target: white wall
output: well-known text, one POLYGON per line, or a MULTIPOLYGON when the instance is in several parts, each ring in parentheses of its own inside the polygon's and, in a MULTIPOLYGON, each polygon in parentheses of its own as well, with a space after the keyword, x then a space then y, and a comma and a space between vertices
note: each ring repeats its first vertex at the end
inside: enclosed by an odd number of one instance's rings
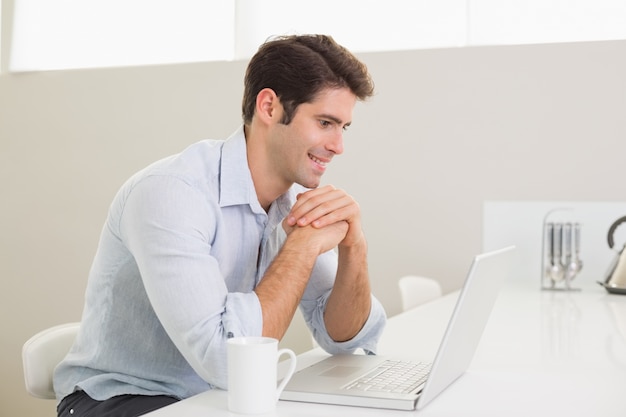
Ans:
MULTIPOLYGON (((608 42, 412 51, 361 55, 375 77, 378 93, 370 102, 357 105, 354 123, 346 137, 346 153, 334 162, 325 180, 350 191, 362 205, 364 224, 370 243, 370 260, 373 289, 391 315, 400 311, 396 279, 407 272, 439 277, 446 292, 459 286, 472 255, 481 250, 482 206, 484 200, 623 201, 623 155, 626 149, 626 41, 608 42)), ((51 325, 80 319, 86 277, 110 200, 121 183, 133 172, 202 138, 227 136, 239 123, 244 62, 236 62, 0 75, 0 268, 6 288, 0 295, 1 350, 0 415, 55 415, 52 403, 29 398, 23 389, 20 351, 22 343, 35 332, 51 325)), ((298 348, 307 344, 306 335, 292 334, 286 342, 298 348)))

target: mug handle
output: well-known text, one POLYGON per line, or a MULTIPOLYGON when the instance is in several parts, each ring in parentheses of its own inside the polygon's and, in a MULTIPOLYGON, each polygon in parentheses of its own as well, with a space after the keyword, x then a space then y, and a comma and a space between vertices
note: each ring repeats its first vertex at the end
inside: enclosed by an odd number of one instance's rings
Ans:
POLYGON ((286 375, 283 379, 278 388, 277 386, 275 399, 277 402, 282 392, 294 373, 296 368, 296 354, 290 349, 283 348, 285 349, 280 349, 277 353, 277 359, 280 359, 281 356, 285 354, 290 356, 290 363, 289 368, 286 375))

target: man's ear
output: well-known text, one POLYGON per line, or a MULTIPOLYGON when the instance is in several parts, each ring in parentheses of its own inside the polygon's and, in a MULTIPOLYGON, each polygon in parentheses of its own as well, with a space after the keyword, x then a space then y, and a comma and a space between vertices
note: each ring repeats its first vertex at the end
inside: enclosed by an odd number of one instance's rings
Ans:
POLYGON ((256 99, 256 116, 265 123, 271 123, 273 119, 276 122, 281 115, 282 106, 279 99, 273 89, 265 88, 258 93, 256 99))

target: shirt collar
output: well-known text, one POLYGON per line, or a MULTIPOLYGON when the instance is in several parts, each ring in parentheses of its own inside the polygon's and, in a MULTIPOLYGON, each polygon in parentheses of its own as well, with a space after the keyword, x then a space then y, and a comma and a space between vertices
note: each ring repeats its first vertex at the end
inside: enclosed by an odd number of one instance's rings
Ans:
POLYGON ((249 204, 256 213, 258 211, 263 212, 258 200, 247 161, 247 154, 246 143, 243 125, 241 125, 225 142, 222 150, 220 184, 220 207, 245 204, 249 204))

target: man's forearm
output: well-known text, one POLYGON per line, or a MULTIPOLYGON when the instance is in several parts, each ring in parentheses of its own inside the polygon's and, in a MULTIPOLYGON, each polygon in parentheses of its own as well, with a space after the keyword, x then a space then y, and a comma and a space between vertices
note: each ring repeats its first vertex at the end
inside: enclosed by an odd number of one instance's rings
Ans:
POLYGON ((371 306, 371 292, 367 262, 367 246, 364 239, 361 244, 351 247, 339 247, 339 265, 335 284, 327 303, 324 318, 327 331, 330 337, 337 342, 348 341, 358 334, 369 317, 371 306))
POLYGON ((309 279, 317 255, 303 249, 298 245, 285 245, 276 257, 266 272, 263 278, 255 290, 262 308, 263 322, 263 336, 273 337, 279 340, 283 337, 292 319, 309 279))

